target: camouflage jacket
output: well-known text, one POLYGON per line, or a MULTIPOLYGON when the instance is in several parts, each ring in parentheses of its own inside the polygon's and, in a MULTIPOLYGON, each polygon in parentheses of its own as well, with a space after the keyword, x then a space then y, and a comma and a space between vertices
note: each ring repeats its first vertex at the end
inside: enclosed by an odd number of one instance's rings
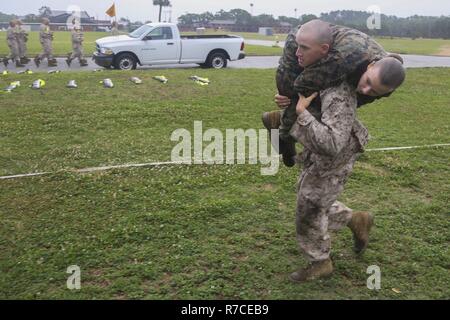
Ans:
POLYGON ((50 27, 44 24, 41 24, 40 29, 40 40, 48 39, 53 40, 53 33, 50 29, 50 27))
MULTIPOLYGON (((359 80, 366 70, 369 63, 380 59, 388 55, 383 48, 369 36, 357 30, 340 26, 332 25, 333 41, 333 45, 327 57, 304 69, 299 66, 296 54, 298 46, 295 39, 298 28, 292 31, 287 38, 282 58, 280 60, 279 67, 277 71, 277 86, 280 94, 296 99, 298 93, 308 96, 315 92, 339 85, 346 80, 356 89, 359 80)), ((365 104, 372 102, 382 97, 371 97, 358 94, 358 107, 365 104)))
POLYGON ((17 39, 15 32, 15 28, 10 27, 7 29, 6 38, 8 42, 14 41, 18 40, 17 39))
POLYGON ((296 42, 296 34, 300 26, 295 28, 292 32, 288 34, 283 51, 283 54, 279 61, 279 65, 277 71, 277 76, 276 80, 279 93, 282 95, 292 98, 298 94, 294 90, 294 83, 297 78, 302 73, 304 69, 300 66, 297 58, 296 53, 298 46, 296 42))
POLYGON ((72 42, 73 44, 77 44, 81 45, 84 40, 84 36, 82 32, 80 31, 78 31, 72 30, 72 42))
POLYGON ((26 42, 28 41, 28 33, 23 29, 20 26, 16 26, 15 31, 14 31, 18 40, 26 42))
POLYGON ((350 84, 346 81, 338 86, 324 90, 320 92, 321 104, 322 111, 320 121, 309 112, 309 108, 300 114, 292 128, 290 134, 308 150, 313 153, 322 156, 321 159, 326 159, 333 161, 343 152, 362 152, 369 139, 367 129, 356 119, 357 99, 356 93, 350 84), (349 150, 349 146, 357 146, 349 150))

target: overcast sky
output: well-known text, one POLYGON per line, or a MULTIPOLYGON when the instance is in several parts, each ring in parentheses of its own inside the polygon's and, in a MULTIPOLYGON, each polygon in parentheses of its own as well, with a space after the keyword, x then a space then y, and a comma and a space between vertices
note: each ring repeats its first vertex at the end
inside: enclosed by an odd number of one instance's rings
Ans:
MULTIPOLYGON (((365 10, 372 5, 380 6, 382 13, 404 17, 416 14, 437 16, 444 15, 450 16, 450 0, 338 0, 300 0, 296 1, 288 0, 225 0, 171 0, 172 8, 163 10, 172 11, 172 17, 174 21, 179 16, 187 12, 194 13, 199 13, 207 11, 215 12, 221 9, 227 10, 235 8, 242 8, 250 12, 250 3, 254 4, 253 11, 255 15, 267 13, 277 16, 281 15, 294 16, 294 8, 298 9, 298 15, 306 13, 318 14, 340 9, 365 10)), ((36 13, 41 6, 45 5, 58 10, 65 10, 72 5, 76 5, 87 11, 91 16, 95 16, 101 19, 105 18, 105 11, 113 4, 114 0, 16 0, 12 1, 0 0, 0 11, 6 13, 14 13, 20 15, 24 15, 28 13, 36 13)), ((157 21, 158 9, 152 5, 152 0, 115 0, 117 13, 119 17, 127 17, 134 21, 139 20, 144 21, 148 20, 157 21)), ((169 12, 164 13, 168 16, 169 12)))

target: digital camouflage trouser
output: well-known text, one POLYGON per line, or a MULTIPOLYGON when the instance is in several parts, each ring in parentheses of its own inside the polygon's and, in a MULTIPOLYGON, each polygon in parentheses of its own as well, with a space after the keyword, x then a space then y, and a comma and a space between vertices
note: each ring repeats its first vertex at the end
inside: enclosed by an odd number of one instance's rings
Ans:
POLYGON ((52 45, 52 40, 48 38, 45 38, 41 39, 41 44, 44 52, 39 55, 39 59, 42 60, 46 58, 50 61, 51 60, 53 60, 52 45))
POLYGON ((18 61, 20 57, 19 54, 19 48, 18 44, 16 40, 8 40, 8 44, 10 51, 10 55, 7 57, 13 61, 18 61))
POLYGON ((321 261, 329 258, 331 243, 329 232, 331 230, 339 230, 347 225, 352 218, 352 210, 336 200, 342 192, 345 184, 353 169, 354 163, 362 149, 356 138, 351 138, 349 144, 336 158, 332 160, 306 150, 302 154, 303 169, 298 182, 296 218, 296 224, 297 240, 301 251, 309 261, 321 261))
POLYGON ((73 51, 71 54, 69 59, 72 60, 78 58, 79 61, 83 60, 83 47, 81 44, 75 43, 77 44, 73 44, 73 51))

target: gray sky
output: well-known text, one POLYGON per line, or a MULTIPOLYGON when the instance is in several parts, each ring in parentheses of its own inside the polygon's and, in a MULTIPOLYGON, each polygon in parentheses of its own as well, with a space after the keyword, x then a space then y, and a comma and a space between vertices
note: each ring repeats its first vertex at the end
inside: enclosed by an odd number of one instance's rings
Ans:
MULTIPOLYGON (((450 16, 450 0, 338 0, 300 0, 296 1, 288 0, 226 0, 171 0, 173 22, 179 16, 186 12, 199 13, 206 11, 216 12, 221 9, 227 10, 235 8, 242 8, 250 12, 250 3, 254 3, 253 13, 256 15, 264 13, 268 13, 277 16, 281 15, 294 16, 294 9, 298 8, 298 15, 306 13, 318 14, 340 9, 365 10, 372 5, 380 6, 382 13, 404 17, 416 14, 437 16, 442 15, 450 16)), ((97 16, 101 19, 105 18, 105 13, 114 0, 17 0, 11 1, 1 0, 0 7, 1 12, 23 15, 29 13, 36 13, 41 6, 46 5, 53 9, 65 10, 71 5, 76 5, 87 11, 92 16, 97 16)), ((157 21, 158 9, 152 5, 152 0, 115 0, 117 11, 118 17, 128 17, 132 20, 148 20, 157 21)))

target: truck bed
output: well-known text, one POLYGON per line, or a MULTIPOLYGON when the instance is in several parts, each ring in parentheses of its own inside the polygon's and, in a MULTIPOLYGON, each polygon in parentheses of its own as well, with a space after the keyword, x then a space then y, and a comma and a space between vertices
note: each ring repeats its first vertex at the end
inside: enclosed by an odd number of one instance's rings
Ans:
POLYGON ((181 39, 184 40, 203 39, 216 39, 233 38, 239 38, 236 36, 231 35, 227 35, 223 34, 225 35, 180 35, 181 39))

